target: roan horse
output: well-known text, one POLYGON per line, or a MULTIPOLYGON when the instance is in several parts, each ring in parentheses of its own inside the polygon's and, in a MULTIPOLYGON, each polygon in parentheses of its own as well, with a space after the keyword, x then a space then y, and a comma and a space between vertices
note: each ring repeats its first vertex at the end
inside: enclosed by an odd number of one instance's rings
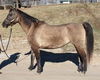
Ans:
POLYGON ((31 71, 34 67, 34 63, 33 65, 34 60, 33 53, 34 52, 36 58, 37 64, 37 72, 40 73, 42 72, 41 60, 40 55, 40 49, 52 49, 61 47, 69 43, 71 43, 75 46, 76 50, 77 51, 79 55, 80 61, 81 64, 79 65, 78 70, 84 73, 87 71, 87 65, 90 61, 90 59, 92 56, 94 45, 94 43, 93 30, 91 26, 88 22, 84 22, 81 24, 75 23, 71 23, 59 25, 50 25, 46 23, 43 21, 38 20, 38 19, 31 16, 18 9, 13 8, 9 10, 9 13, 3 23, 2 22, 3 27, 7 27, 6 28, 11 25, 13 25, 17 23, 19 23, 27 35, 27 38, 33 52, 31 52, 31 64, 29 68, 31 71))

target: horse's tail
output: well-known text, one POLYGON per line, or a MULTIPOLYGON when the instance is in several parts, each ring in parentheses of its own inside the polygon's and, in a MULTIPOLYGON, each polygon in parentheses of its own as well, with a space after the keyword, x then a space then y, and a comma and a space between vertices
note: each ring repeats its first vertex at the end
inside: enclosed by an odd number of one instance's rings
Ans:
POLYGON ((86 32, 86 42, 87 54, 88 62, 90 62, 90 60, 93 54, 94 45, 94 41, 93 30, 91 26, 88 22, 84 22, 83 25, 86 32))

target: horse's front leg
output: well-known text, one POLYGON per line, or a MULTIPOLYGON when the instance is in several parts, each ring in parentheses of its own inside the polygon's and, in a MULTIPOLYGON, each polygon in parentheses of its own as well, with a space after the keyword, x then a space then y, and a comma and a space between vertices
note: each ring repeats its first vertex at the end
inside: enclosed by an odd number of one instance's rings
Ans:
POLYGON ((38 48, 34 48, 34 46, 32 49, 34 53, 35 54, 31 53, 31 64, 29 68, 30 70, 35 69, 35 68, 37 64, 37 73, 41 73, 43 70, 43 68, 41 66, 41 61, 40 52, 38 48), (36 63, 37 62, 35 66, 33 66, 34 58, 33 56, 35 55, 36 59, 36 63))
POLYGON ((35 59, 33 50, 31 50, 31 63, 29 67, 29 70, 31 70, 35 69, 34 64, 34 57, 35 59))
POLYGON ((41 73, 43 70, 42 66, 41 65, 41 58, 39 49, 34 49, 34 53, 36 58, 37 64, 37 73, 41 73))

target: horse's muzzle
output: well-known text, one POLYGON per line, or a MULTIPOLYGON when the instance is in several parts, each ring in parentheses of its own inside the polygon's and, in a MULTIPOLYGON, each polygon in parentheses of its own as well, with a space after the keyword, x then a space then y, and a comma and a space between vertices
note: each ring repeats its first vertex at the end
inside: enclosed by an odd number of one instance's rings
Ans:
POLYGON ((3 22, 2 25, 4 28, 8 28, 9 24, 8 24, 5 22, 3 22))

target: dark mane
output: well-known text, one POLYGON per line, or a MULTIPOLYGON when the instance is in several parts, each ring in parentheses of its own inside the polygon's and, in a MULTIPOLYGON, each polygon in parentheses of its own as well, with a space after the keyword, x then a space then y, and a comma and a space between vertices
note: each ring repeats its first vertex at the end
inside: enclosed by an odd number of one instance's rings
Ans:
POLYGON ((18 14, 20 14, 22 16, 25 23, 25 24, 30 25, 31 25, 32 22, 38 23, 40 20, 38 20, 38 19, 31 16, 22 11, 18 9, 17 10, 18 14))

